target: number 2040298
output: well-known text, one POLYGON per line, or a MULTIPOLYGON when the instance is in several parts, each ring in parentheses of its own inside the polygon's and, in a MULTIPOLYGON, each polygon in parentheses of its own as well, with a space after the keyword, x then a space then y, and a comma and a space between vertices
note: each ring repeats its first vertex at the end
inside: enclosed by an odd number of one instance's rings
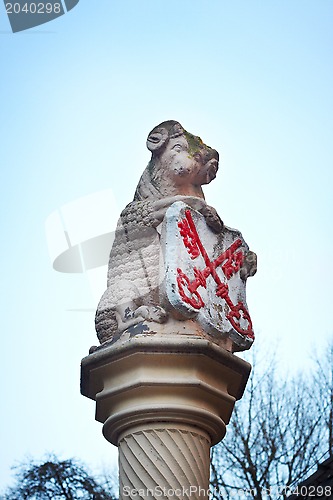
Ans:
POLYGON ((27 2, 22 5, 18 3, 6 3, 6 8, 7 14, 21 14, 19 13, 28 14, 50 14, 52 13, 57 14, 61 14, 61 3, 44 3, 40 2, 36 3, 32 2, 27 2))

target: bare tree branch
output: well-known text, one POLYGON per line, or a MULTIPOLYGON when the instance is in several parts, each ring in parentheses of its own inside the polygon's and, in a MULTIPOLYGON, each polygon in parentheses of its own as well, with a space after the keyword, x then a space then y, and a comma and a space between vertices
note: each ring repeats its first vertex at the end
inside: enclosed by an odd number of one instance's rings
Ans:
POLYGON ((333 340, 324 355, 316 359, 316 370, 313 376, 299 374, 293 378, 284 379, 277 375, 274 362, 269 359, 264 367, 254 359, 251 377, 242 400, 237 403, 229 425, 227 435, 223 441, 214 448, 212 455, 212 487, 226 492, 226 498, 241 489, 250 492, 253 498, 260 500, 269 492, 272 499, 287 498, 288 487, 304 476, 316 463, 326 449, 333 453, 333 340), (281 493, 283 487, 286 491, 281 493))

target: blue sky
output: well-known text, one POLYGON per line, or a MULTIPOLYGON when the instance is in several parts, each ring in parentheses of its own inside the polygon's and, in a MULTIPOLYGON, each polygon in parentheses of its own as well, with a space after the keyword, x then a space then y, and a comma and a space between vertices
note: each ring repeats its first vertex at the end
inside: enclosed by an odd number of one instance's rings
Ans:
MULTIPOLYGON (((226 224, 241 230, 250 247, 258 254, 259 273, 248 282, 248 303, 260 346, 278 346, 281 369, 306 368, 313 349, 322 347, 332 333, 331 309, 333 252, 332 225, 332 80, 333 4, 328 0, 235 0, 195 0, 144 1, 82 0, 71 12, 49 23, 29 31, 12 34, 4 6, 0 4, 1 216, 1 255, 2 407, 1 418, 0 485, 5 486, 10 480, 10 465, 28 455, 38 457, 50 450, 64 457, 78 456, 95 468, 116 463, 116 451, 102 437, 100 424, 94 421, 94 403, 79 395, 79 363, 95 340, 93 313, 73 312, 68 309, 90 308, 92 301, 86 276, 55 273, 48 252, 44 224, 50 214, 65 204, 104 189, 112 189, 119 210, 132 199, 137 182, 150 157, 145 147, 146 134, 159 122, 173 118, 220 152, 221 162, 217 179, 205 190, 207 202, 215 207, 226 224)), ((116 216, 110 214, 110 230, 116 216)))

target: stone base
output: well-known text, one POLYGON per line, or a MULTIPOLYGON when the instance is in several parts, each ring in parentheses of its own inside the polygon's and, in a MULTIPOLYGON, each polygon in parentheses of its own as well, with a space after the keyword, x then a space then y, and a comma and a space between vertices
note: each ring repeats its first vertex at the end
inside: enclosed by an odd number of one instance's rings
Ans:
POLYGON ((141 329, 128 330, 118 339, 109 345, 104 345, 82 360, 81 393, 96 401, 96 420, 103 423, 103 433, 106 439, 119 447, 120 473, 121 488, 142 486, 146 488, 153 485, 161 487, 192 486, 208 489, 209 473, 209 448, 223 439, 236 399, 241 399, 251 368, 249 364, 207 338, 196 327, 190 332, 189 325, 193 322, 175 322, 178 326, 177 334, 169 329, 169 323, 165 325, 141 324, 141 329))

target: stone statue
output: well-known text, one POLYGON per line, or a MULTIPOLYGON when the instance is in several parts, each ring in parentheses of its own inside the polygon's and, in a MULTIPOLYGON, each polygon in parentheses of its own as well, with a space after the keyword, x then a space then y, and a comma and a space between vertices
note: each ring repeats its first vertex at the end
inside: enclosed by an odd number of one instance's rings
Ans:
POLYGON ((101 344, 115 340, 126 330, 134 329, 144 322, 167 323, 171 318, 181 322, 190 319, 198 322, 203 330, 214 336, 229 336, 235 344, 233 350, 241 350, 249 348, 253 341, 252 325, 245 301, 245 281, 256 273, 256 255, 251 252, 239 232, 225 226, 214 208, 205 203, 202 185, 210 183, 217 175, 219 158, 217 151, 204 144, 200 138, 189 133, 177 122, 169 120, 160 124, 149 133, 146 146, 153 154, 138 183, 133 200, 120 215, 110 256, 108 270, 107 288, 101 299, 96 312, 96 331, 101 344))

